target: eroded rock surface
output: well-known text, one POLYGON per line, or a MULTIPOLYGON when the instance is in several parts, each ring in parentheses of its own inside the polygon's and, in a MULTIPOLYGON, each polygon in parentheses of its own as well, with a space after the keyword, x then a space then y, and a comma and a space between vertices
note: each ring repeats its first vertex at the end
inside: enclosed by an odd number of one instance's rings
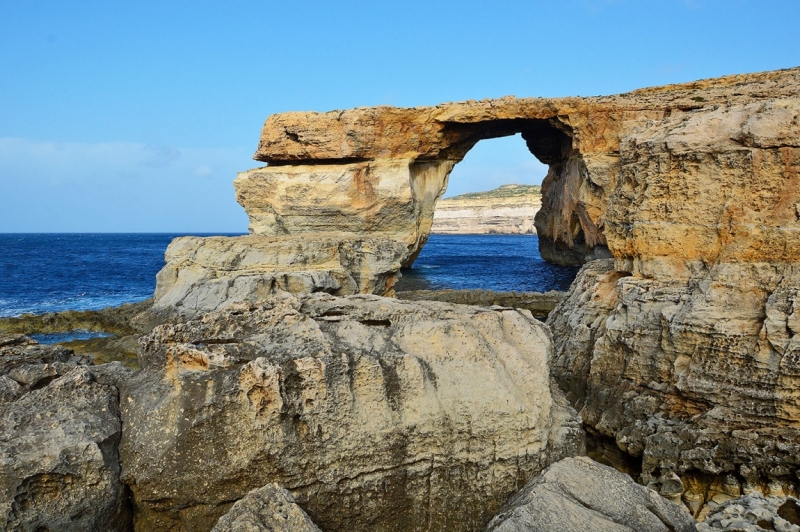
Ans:
POLYGON ((275 298, 260 306, 236 306, 184 323, 160 326, 143 340, 142 370, 123 392, 122 405, 126 428, 121 446, 125 480, 130 484, 137 511, 136 529, 209 530, 232 503, 255 488, 274 482, 288 489, 316 523, 325 530, 473 530, 481 528, 506 499, 552 461, 584 451, 582 430, 573 411, 551 386, 547 363, 551 345, 548 330, 525 311, 495 310, 431 302, 405 302, 371 296, 340 298, 321 295, 275 298))
POLYGON ((321 532, 304 511, 297 505, 289 492, 275 484, 270 484, 261 488, 250 491, 247 495, 235 503, 229 511, 219 519, 211 532, 321 532))
POLYGON ((586 457, 576 457, 562 460, 552 465, 515 495, 492 520, 486 528, 486 532, 546 532, 555 531, 574 532, 591 530, 597 532, 694 532, 696 523, 685 509, 672 503, 651 490, 635 483, 630 477, 611 468, 597 463, 586 457))
POLYGON ((336 295, 347 295, 359 293, 392 293, 395 276, 407 251, 407 246, 392 239, 365 236, 334 234, 319 234, 311 238, 258 236, 198 238, 186 237, 175 239, 165 252, 166 265, 158 274, 153 310, 156 314, 194 316, 206 312, 219 310, 237 302, 255 302, 280 293, 301 293, 324 292, 336 295))
POLYGON ((75 531, 94 530, 129 531, 131 521, 126 492, 119 478, 120 469, 117 446, 121 435, 117 384, 129 374, 119 363, 91 367, 86 357, 77 357, 69 350, 56 346, 43 346, 22 335, 0 335, 0 529, 11 531, 44 530, 75 531))
MULTIPOLYGON (((254 301, 266 293, 323 291, 337 295, 368 293, 390 296, 400 268, 412 265, 430 235, 436 203, 445 191, 451 170, 479 140, 521 133, 532 155, 549 166, 534 222, 542 257, 552 262, 577 266, 590 259, 610 257, 608 233, 613 231, 617 254, 628 245, 626 233, 635 223, 637 233, 652 239, 656 255, 662 213, 686 211, 679 198, 693 196, 715 200, 714 187, 690 183, 651 190, 674 198, 637 211, 641 219, 634 220, 629 207, 641 198, 631 192, 646 175, 657 173, 669 156, 675 172, 680 165, 691 180, 716 167, 724 180, 733 179, 727 199, 743 192, 772 194, 756 178, 750 186, 725 169, 737 167, 768 173, 794 165, 792 150, 797 138, 793 100, 798 96, 798 69, 735 76, 640 90, 615 96, 584 98, 506 98, 405 109, 379 107, 317 113, 284 113, 271 116, 265 121, 255 158, 270 165, 241 173, 234 182, 237 199, 250 217, 250 232, 263 240, 233 239, 228 245, 219 241, 183 240, 171 247, 169 263, 157 282, 156 307, 209 298, 207 294, 191 294, 203 284, 214 284, 213 291, 254 301), (347 260, 337 260, 336 242, 351 244, 347 260), (227 247, 224 265, 201 258, 220 253, 220 247, 227 247), (242 258, 248 245, 264 251, 242 258), (763 159, 746 159, 755 152, 771 155, 763 159), (218 281, 211 282, 211 272, 222 273, 218 281), (233 286, 241 276, 246 287, 233 286), (606 212, 615 201, 614 214, 606 212), (668 148, 660 148, 668 135, 668 148), (372 238, 370 245, 356 244, 372 238)), ((757 212, 748 206, 719 202, 709 211, 698 213, 693 227, 757 212)), ((764 213, 721 239, 745 237, 745 231, 756 239, 764 213)), ((706 246, 711 229, 686 242, 688 248, 706 246)), ((781 203, 779 217, 798 210, 794 203, 781 203)), ((526 213, 515 230, 532 230, 526 213)), ((781 249, 764 246, 760 253, 781 253, 781 249)), ((498 206, 499 220, 511 215, 498 206)), ((677 223, 673 223, 675 238, 681 238, 677 223)))
MULTIPOLYGON (((271 163, 277 173, 290 166, 295 172, 314 174, 335 163, 370 164, 406 161, 415 165, 423 162, 439 169, 424 180, 432 198, 442 195, 449 171, 479 140, 521 133, 533 155, 551 167, 542 187, 542 207, 535 221, 543 256, 552 261, 579 265, 587 257, 600 257, 605 253, 605 212, 619 175, 621 158, 625 156, 624 139, 640 127, 648 127, 650 122, 690 114, 696 110, 745 105, 798 96, 798 69, 717 78, 679 85, 643 89, 616 96, 584 98, 515 98, 447 103, 432 107, 402 109, 390 107, 361 108, 323 113, 304 112, 276 114, 265 121, 255 159, 271 163)), ((251 218, 251 227, 264 206, 290 203, 292 195, 272 186, 275 195, 265 201, 238 196, 251 218)), ((373 184, 356 193, 352 185, 338 187, 361 202, 395 175, 376 166, 367 181, 373 184)), ((428 218, 423 215, 424 224, 411 224, 403 230, 411 236, 417 226, 426 227, 428 218)), ((325 187, 319 203, 330 203, 330 189, 325 187)), ((769 128, 769 124, 759 124, 761 132, 769 128)), ((302 201, 305 205, 311 200, 307 195, 302 201)), ((348 194, 341 194, 337 197, 346 200, 348 194)))
POLYGON ((752 490, 775 495, 795 495, 800 453, 800 303, 800 134, 800 99, 788 98, 757 103, 718 106, 674 115, 632 133, 623 143, 619 178, 606 211, 606 240, 615 259, 586 265, 567 299, 551 313, 549 321, 556 339, 554 372, 587 424, 603 434, 615 438, 620 448, 642 459, 642 479, 675 500, 682 500, 699 516, 707 502, 719 503, 752 490))
POLYGON ((719 530, 733 532, 764 532, 768 531, 789 532, 800 532, 800 505, 795 498, 765 497, 760 494, 756 493, 726 502, 714 510, 708 515, 703 523, 698 524, 697 532, 711 532, 719 530))

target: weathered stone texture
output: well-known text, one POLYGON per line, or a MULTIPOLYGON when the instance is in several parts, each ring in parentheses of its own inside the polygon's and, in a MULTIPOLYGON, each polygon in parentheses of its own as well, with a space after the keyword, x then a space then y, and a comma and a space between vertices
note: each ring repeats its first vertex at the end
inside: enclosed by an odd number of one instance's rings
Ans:
POLYGON ((726 502, 714 510, 708 515, 703 523, 698 524, 697 531, 702 532, 727 531, 732 532, 764 532, 768 531, 789 532, 800 532, 800 503, 793 498, 770 497, 766 498, 757 493, 749 495, 726 502))
POLYGON ((540 532, 563 531, 624 532, 694 532, 696 523, 685 509, 670 502, 648 488, 636 484, 630 477, 611 468, 597 463, 586 457, 568 458, 553 464, 516 494, 489 523, 486 532, 540 532))
POLYGON ((391 293, 395 278, 393 273, 400 269, 402 259, 407 253, 407 246, 394 240, 372 236, 332 234, 317 234, 314 239, 254 235, 234 238, 218 237, 203 238, 185 237, 174 239, 165 253, 166 265, 158 274, 153 311, 162 314, 178 314, 191 316, 224 308, 238 301, 257 301, 282 292, 295 293, 327 292, 338 296, 359 293, 391 293))
MULTIPOLYGON (((740 106, 797 97, 799 69, 734 76, 639 90, 616 96, 584 98, 507 98, 442 104, 437 106, 406 109, 387 107, 362 108, 324 113, 286 113, 270 116, 264 125, 255 158, 273 164, 302 166, 303 171, 314 173, 314 165, 325 165, 333 162, 376 165, 370 179, 382 183, 394 173, 381 171, 379 166, 401 161, 447 165, 447 173, 478 140, 521 133, 532 153, 551 168, 543 184, 543 206, 535 220, 544 256, 553 261, 580 265, 586 257, 599 257, 605 254, 605 211, 620 172, 620 159, 625 156, 624 139, 637 129, 677 114, 681 115, 701 109, 712 111, 716 107, 740 106)), ((787 116, 776 112, 767 120, 753 124, 753 142, 761 142, 759 135, 771 135, 772 121, 786 120, 787 116)), ((258 210, 260 202, 244 200, 248 212, 258 210)), ((783 139, 796 139, 790 122, 783 139)), ((446 178, 435 183, 440 187, 446 186, 446 178)))
MULTIPOLYGON (((715 230, 711 225, 755 213, 749 206, 720 207, 697 213, 693 222, 670 221, 672 237, 660 235, 660 217, 667 211, 691 216, 681 197, 715 197, 715 186, 701 185, 692 172, 710 172, 713 166, 732 188, 726 199, 748 192, 770 194, 758 178, 748 185, 742 169, 769 176, 783 167, 796 174, 796 104, 799 69, 729 77, 637 91, 617 96, 585 98, 517 98, 449 103, 433 107, 403 109, 380 107, 318 113, 284 113, 267 118, 255 158, 270 165, 241 173, 235 181, 237 199, 249 214, 251 235, 292 243, 294 255, 305 257, 330 248, 333 240, 349 242, 364 238, 379 238, 393 254, 391 261, 367 247, 354 247, 350 263, 300 261, 287 269, 293 255, 281 255, 276 248, 261 257, 261 270, 228 259, 225 269, 211 267, 231 288, 228 298, 256 300, 265 293, 323 291, 339 295, 366 293, 390 296, 400 268, 412 265, 430 235, 436 202, 445 191, 451 170, 479 140, 520 133, 533 155, 550 167, 542 186, 542 202, 534 220, 542 257, 555 263, 578 265, 592 259, 610 257, 608 237, 613 232, 616 257, 626 254, 631 230, 650 240, 654 258, 679 257, 713 244, 715 230), (655 183, 650 193, 670 197, 642 209, 628 209, 649 194, 639 186, 649 175, 664 170, 692 179, 670 184, 667 191, 655 183), (233 287, 237 277, 248 277, 245 288, 233 287), (661 238, 675 241, 656 249, 661 238), (681 244, 678 256, 673 254, 675 242, 681 244), (285 274, 292 280, 272 283, 285 274), (367 280, 357 280, 367 270, 367 280)), ((195 257, 223 244, 191 240, 172 247, 170 261, 156 291, 156 306, 172 306, 193 290, 191 282, 208 282, 191 264, 195 257), (183 267, 195 270, 186 277, 191 281, 161 303, 183 267)), ((764 244, 757 253, 765 256, 784 253, 778 246, 790 236, 774 229, 776 217, 764 222, 774 228, 760 238, 762 215, 751 222, 735 222, 719 243, 747 235, 764 244)), ((784 219, 799 208, 787 196, 774 216, 784 219)), ((250 246, 253 240, 236 240, 229 247, 250 246)), ((519 226, 534 230, 524 221, 519 226)))
POLYGON ((143 340, 142 370, 124 391, 122 403, 126 429, 121 446, 124 479, 130 484, 136 507, 136 529, 208 530, 236 499, 271 481, 287 488, 313 520, 324 530, 474 530, 480 528, 508 497, 553 460, 584 452, 582 431, 574 412, 551 386, 547 364, 551 345, 548 330, 524 311, 477 308, 430 302, 413 303, 369 296, 339 298, 323 295, 270 299, 263 307, 236 306, 186 323, 160 326, 143 340))
POLYGON ((619 179, 608 201, 605 224, 606 242, 615 259, 587 264, 579 275, 568 298, 550 314, 549 322, 556 338, 554 373, 588 425, 614 439, 622 450, 642 458, 642 481, 685 503, 697 516, 744 491, 796 495, 796 474, 800 465, 800 314, 800 212, 800 98, 785 97, 753 103, 717 105, 672 115, 633 132, 622 142, 619 179))
POLYGON ((121 436, 117 383, 129 374, 119 363, 89 367, 87 359, 73 356, 71 351, 55 346, 43 346, 22 335, 0 335, 0 529, 11 531, 45 530, 74 531, 95 530, 124 531, 130 529, 130 514, 125 489, 119 478, 120 469, 117 445, 121 436))
POLYGON ((297 505, 289 492, 275 484, 270 484, 260 488, 252 490, 244 497, 235 503, 229 511, 219 519, 211 532, 321 532, 304 511, 297 505))

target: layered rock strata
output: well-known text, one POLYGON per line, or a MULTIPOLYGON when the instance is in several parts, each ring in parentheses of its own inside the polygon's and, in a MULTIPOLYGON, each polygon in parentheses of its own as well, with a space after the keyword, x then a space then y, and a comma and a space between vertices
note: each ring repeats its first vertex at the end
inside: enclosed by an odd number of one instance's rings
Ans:
POLYGON ((489 523, 486 532, 540 532, 563 531, 624 532, 695 532, 696 522, 684 508, 673 504, 653 491, 637 484, 628 476, 609 467, 597 463, 586 457, 576 457, 562 460, 552 465, 517 493, 489 523))
MULTIPOLYGON (((628 188, 635 163, 623 171, 622 161, 638 160, 645 166, 656 161, 644 149, 657 141, 657 134, 685 122, 686 127, 714 130, 718 120, 732 125, 741 109, 772 105, 768 121, 754 122, 738 141, 745 152, 749 146, 757 150, 769 121, 792 112, 780 106, 797 96, 797 69, 735 76, 641 90, 615 96, 584 98, 506 98, 403 109, 388 107, 362 108, 324 113, 284 113, 268 117, 264 125, 255 158, 270 165, 241 173, 235 181, 236 196, 249 215, 251 235, 292 242, 294 254, 313 255, 331 247, 330 237, 344 243, 366 238, 380 239, 397 254, 392 259, 375 262, 370 250, 354 249, 352 278, 368 269, 372 278, 358 282, 340 282, 342 264, 290 264, 290 256, 266 253, 262 259, 266 277, 303 277, 304 281, 283 283, 292 291, 321 291, 341 295, 360 293, 390 295, 400 267, 411 266, 430 235, 436 203, 446 189, 450 171, 479 140, 521 133, 533 155, 550 167, 542 186, 542 206, 534 218, 542 256, 552 262, 576 265, 594 258, 609 257, 607 219, 612 195, 628 188)), ((176 280, 176 268, 191 262, 193 256, 215 254, 220 242, 195 239, 173 247, 169 273, 160 277, 156 305, 176 280)), ((223 274, 232 284, 238 276, 253 276, 252 264, 240 269, 234 260, 223 274)), ((691 143, 678 149, 690 154, 691 143)), ((250 246, 250 240, 230 245, 250 246)), ((705 165, 700 159, 685 164, 705 165)), ((624 230, 625 225, 612 227, 611 231, 624 230)))
POLYGON ((129 374, 119 363, 92 367, 85 357, 77 357, 69 350, 55 346, 43 346, 22 335, 0 335, 0 471, 0 529, 10 531, 46 530, 73 531, 95 530, 126 531, 130 529, 130 511, 125 488, 121 482, 118 448, 122 427, 120 418, 117 383, 129 374))
POLYGON ((432 233, 445 234, 536 234, 534 219, 541 206, 541 195, 539 186, 511 185, 504 185, 495 190, 479 193, 471 193, 439 200, 433 218, 432 233))
POLYGON ((530 311, 537 319, 544 319, 566 296, 566 292, 550 291, 545 293, 533 292, 497 292, 489 290, 415 290, 411 291, 398 291, 396 295, 398 299, 410 301, 439 301, 460 304, 482 306, 498 306, 523 309, 530 311))
POLYGON ((209 530, 234 502, 255 488, 274 482, 288 489, 314 522, 326 530, 475 530, 481 528, 507 498, 555 459, 584 452, 582 431, 575 413, 550 383, 548 364, 551 346, 548 329, 525 311, 486 309, 430 302, 404 302, 371 296, 342 298, 320 295, 271 299, 262 306, 235 306, 185 323, 162 325, 143 339, 142 370, 127 386, 121 399, 126 428, 121 446, 124 480, 129 484, 136 507, 136 530, 209 530))
POLYGON ((619 448, 642 459, 642 480, 676 500, 682 500, 699 516, 726 500, 754 491, 776 496, 795 495, 800 464, 800 263, 800 98, 796 91, 794 97, 766 94, 761 102, 709 106, 690 112, 674 113, 629 135, 622 144, 619 178, 606 208, 605 237, 614 259, 585 266, 566 299, 548 318, 556 340, 555 374, 589 426, 615 439, 619 448))

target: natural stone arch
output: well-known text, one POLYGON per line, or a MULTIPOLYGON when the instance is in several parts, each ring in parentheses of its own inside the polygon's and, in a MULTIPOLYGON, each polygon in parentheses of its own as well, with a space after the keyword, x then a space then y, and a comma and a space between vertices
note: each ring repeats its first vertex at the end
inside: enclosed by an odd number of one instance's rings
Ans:
MULTIPOLYGON (((405 268, 414 262, 429 236, 436 201, 443 195, 453 168, 478 141, 521 134, 533 156, 550 167, 544 186, 546 204, 537 220, 537 228, 542 237, 544 258, 554 262, 578 264, 605 242, 592 214, 576 198, 585 192, 577 190, 586 182, 587 167, 584 156, 576 146, 572 129, 564 119, 550 118, 499 118, 466 123, 454 121, 436 123, 434 145, 420 148, 416 134, 407 140, 404 153, 381 146, 382 139, 369 136, 364 140, 374 148, 343 146, 338 159, 320 158, 334 153, 316 153, 319 158, 294 160, 275 159, 265 151, 269 143, 262 143, 256 157, 269 162, 269 166, 240 174, 235 183, 237 198, 250 216, 250 233, 271 236, 339 231, 351 234, 373 234, 385 236, 406 243, 409 252, 400 261, 405 268)), ((296 143, 303 143, 303 133, 282 125, 285 136, 296 143)), ((294 157, 306 157, 308 152, 296 150, 294 157)), ((267 135, 277 126, 268 120, 267 135)), ((608 168, 596 168, 600 173, 608 168)))
MULTIPOLYGON (((584 98, 510 98, 442 104, 434 107, 413 108, 373 107, 323 113, 284 113, 267 117, 254 158, 269 165, 243 173, 235 181, 237 198, 249 215, 251 236, 235 238, 177 238, 167 251, 165 268, 159 273, 155 308, 191 314, 221 308, 238 299, 254 300, 278 292, 326 292, 336 295, 359 293, 391 295, 398 270, 414 261, 430 230, 435 202, 443 193, 451 169, 477 141, 521 132, 533 154, 551 167, 543 183, 542 209, 535 219, 542 257, 552 262, 579 264, 599 256, 614 255, 618 271, 651 274, 675 258, 707 253, 698 242, 715 241, 714 226, 682 221, 684 233, 667 234, 661 229, 685 208, 659 207, 639 220, 634 214, 650 172, 656 174, 674 155, 672 147, 640 142, 659 156, 658 161, 636 147, 635 135, 658 135, 658 126, 682 119, 717 108, 739 108, 766 99, 796 99, 796 70, 735 76, 636 91, 616 96, 584 98), (628 163, 641 159, 641 168, 628 163)), ((754 131, 731 128, 735 151, 759 139, 761 120, 754 131)), ((692 138, 670 137, 678 151, 695 150, 692 138)), ((700 271, 706 263, 700 260, 685 271, 700 271)), ((794 135, 775 142, 789 148, 794 135)))

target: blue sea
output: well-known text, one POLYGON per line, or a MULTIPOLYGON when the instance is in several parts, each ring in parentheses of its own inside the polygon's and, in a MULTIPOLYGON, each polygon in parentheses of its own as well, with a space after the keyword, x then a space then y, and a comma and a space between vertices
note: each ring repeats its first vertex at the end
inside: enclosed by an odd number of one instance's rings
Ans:
MULTIPOLYGON (((155 286, 155 275, 163 267, 165 247, 179 234, 0 234, 0 318, 27 313, 41 313, 68 310, 93 310, 143 300, 152 296, 155 286)), ((430 289, 488 289, 498 291, 529 291, 566 290, 578 270, 549 264, 539 257, 537 236, 525 235, 432 235, 412 268, 404 271, 397 288, 401 290, 430 289)))

